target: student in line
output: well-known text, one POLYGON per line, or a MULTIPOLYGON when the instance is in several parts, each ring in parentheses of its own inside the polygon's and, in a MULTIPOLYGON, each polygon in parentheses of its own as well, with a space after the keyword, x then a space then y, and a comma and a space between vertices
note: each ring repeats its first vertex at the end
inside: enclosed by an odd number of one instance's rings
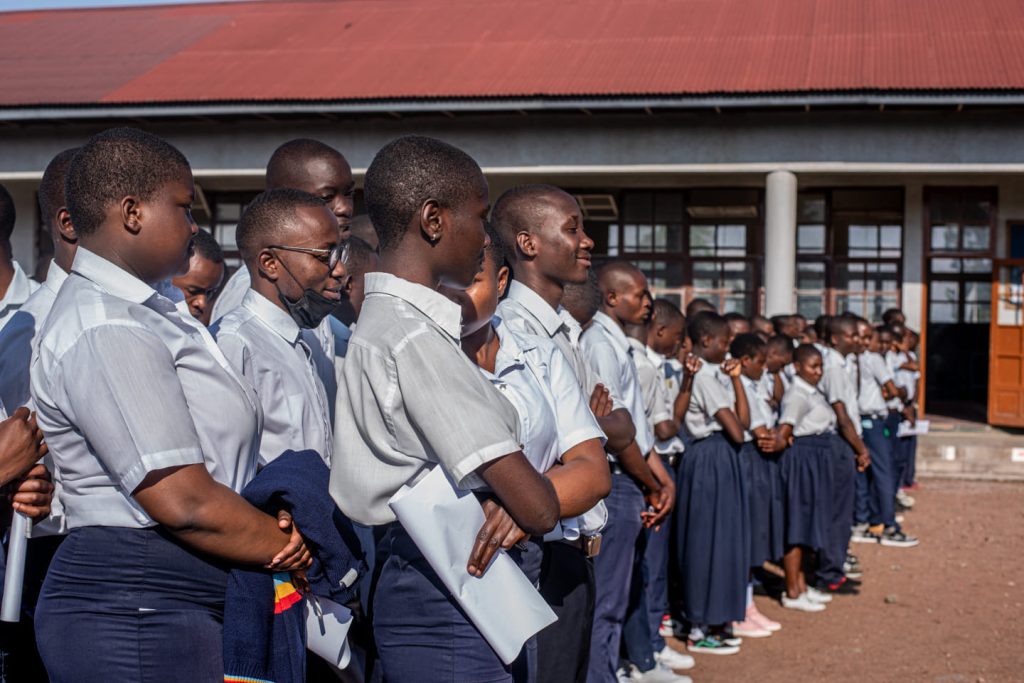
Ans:
POLYGON ((288 450, 314 450, 329 465, 332 459, 334 410, 337 387, 333 359, 326 357, 315 331, 339 302, 347 250, 340 242, 337 220, 320 199, 303 191, 282 188, 263 192, 247 206, 236 229, 236 240, 252 284, 240 305, 221 318, 212 330, 219 346, 234 369, 252 383, 260 400, 264 417, 259 459, 263 467, 288 450))
MULTIPOLYGON (((600 290, 584 286, 589 280, 593 243, 584 230, 582 213, 574 197, 551 185, 516 186, 502 194, 495 203, 490 220, 501 235, 514 278, 503 301, 499 304, 498 314, 507 326, 521 333, 545 337, 554 342, 570 362, 584 395, 593 400, 607 389, 583 355, 580 344, 583 328, 600 304, 600 290), (561 305, 569 289, 576 289, 582 305, 579 321, 561 305)), ((602 532, 609 515, 603 502, 577 520, 581 536, 575 541, 562 540, 546 543, 539 590, 558 617, 558 621, 538 634, 539 682, 544 683, 578 682, 586 681, 595 604, 594 558, 603 546, 602 532)), ((626 465, 633 467, 645 466, 635 444, 636 429, 629 413, 618 396, 608 388, 613 408, 607 415, 596 415, 607 440, 604 449, 614 457, 624 452, 635 456, 626 465)))
POLYGON ((781 600, 784 608, 807 612, 821 612, 832 597, 807 584, 803 568, 805 549, 821 552, 832 543, 832 486, 834 441, 832 436, 838 416, 819 388, 823 373, 821 352, 812 345, 802 344, 793 353, 794 377, 783 398, 778 430, 773 440, 765 440, 764 448, 782 451, 780 464, 785 496, 785 550, 784 565, 786 588, 781 600))
MULTIPOLYGON (((442 288, 443 292, 462 307, 462 347, 464 352, 515 407, 520 420, 520 438, 524 453, 534 468, 550 479, 558 497, 562 524, 548 535, 552 538, 579 538, 574 519, 588 511, 610 493, 611 479, 603 447, 604 435, 567 359, 551 340, 537 335, 526 335, 513 330, 494 314, 509 281, 509 269, 505 262, 503 244, 499 233, 488 227, 489 242, 481 271, 467 290, 442 288)), ((513 554, 532 583, 539 584, 543 551, 543 538, 535 536, 527 541, 525 550, 514 550, 513 554)), ((513 668, 516 681, 537 681, 536 638, 527 643, 527 654, 513 668)), ((594 406, 597 413, 610 411, 610 401, 606 390, 594 406)))
POLYGON ((723 315, 729 325, 730 335, 730 344, 738 335, 750 333, 752 329, 750 321, 747 317, 740 313, 733 311, 723 315))
POLYGON ((677 557, 683 589, 684 616, 690 624, 688 648, 691 652, 705 654, 736 654, 739 648, 726 642, 730 624, 744 619, 749 568, 749 523, 748 504, 738 452, 750 420, 749 409, 742 383, 740 362, 734 359, 727 360, 729 329, 724 317, 704 311, 688 321, 688 333, 693 343, 693 352, 703 363, 695 378, 685 422, 695 442, 688 447, 679 472, 677 512, 677 557))
MULTIPOLYGON (((763 389, 763 381, 767 356, 767 346, 757 334, 747 333, 736 336, 730 344, 730 355, 740 363, 742 385, 747 398, 750 420, 739 455, 748 499, 750 539, 749 559, 751 570, 760 568, 767 561, 775 561, 783 555, 783 502, 777 463, 777 450, 763 446, 773 442, 776 416, 763 389)), ((781 625, 763 615, 753 601, 753 584, 749 581, 747 589, 745 618, 733 624, 733 634, 741 637, 764 638, 781 629, 781 625)))
POLYGON ((559 518, 558 497, 550 481, 534 469, 519 447, 517 412, 461 350, 461 308, 437 290, 442 285, 462 290, 471 285, 482 264, 487 238, 484 226, 489 210, 487 183, 477 163, 461 150, 429 137, 407 136, 388 143, 376 154, 365 176, 365 196, 369 215, 380 238, 380 271, 366 276, 366 299, 346 356, 343 387, 336 410, 335 450, 346 455, 332 459, 331 492, 340 509, 355 522, 376 527, 378 578, 373 595, 373 629, 385 681, 510 681, 512 675, 444 587, 387 503, 402 486, 414 483, 433 467, 442 467, 460 488, 489 493, 482 502, 487 520, 477 537, 466 572, 481 577, 498 547, 510 547, 527 535, 542 535, 553 529, 559 518))
POLYGON ((40 285, 29 278, 13 258, 11 240, 16 220, 16 211, 13 199, 5 187, 0 184, 0 330, 4 327, 10 318, 40 285))
MULTIPOLYGON (((285 142, 276 149, 268 162, 265 177, 266 189, 290 188, 303 191, 319 198, 337 218, 339 229, 339 240, 343 242, 348 238, 353 214, 355 186, 350 165, 342 154, 333 148, 317 140, 301 138, 285 142)), ((211 318, 214 323, 240 304, 251 284, 248 268, 241 268, 228 279, 216 300, 211 318)), ((334 343, 335 335, 329 320, 325 318, 317 329, 317 334, 325 354, 331 359, 335 354, 334 343)))
MULTIPOLYGON (((638 552, 638 539, 644 527, 660 525, 671 509, 675 496, 675 485, 654 449, 654 435, 647 419, 642 392, 632 355, 640 352, 631 346, 624 330, 625 325, 644 325, 650 308, 650 297, 645 276, 633 265, 623 262, 611 262, 598 270, 598 285, 601 291, 601 307, 581 337, 581 347, 586 358, 614 395, 621 398, 635 425, 637 453, 628 457, 640 456, 639 466, 630 471, 618 464, 612 464, 612 490, 605 502, 608 507, 608 523, 604 530, 605 546, 595 561, 597 595, 588 678, 590 683, 615 680, 623 627, 627 613, 634 567, 638 552)), ((643 639, 645 647, 643 653, 632 653, 645 681, 678 680, 668 669, 656 664, 649 634, 643 639)))
POLYGON ((225 266, 223 252, 218 242, 208 231, 200 229, 195 236, 194 245, 194 252, 189 262, 189 270, 184 274, 171 280, 172 284, 181 290, 189 310, 196 319, 208 327, 211 323, 214 302, 225 277, 225 266))
POLYGON ((311 556, 286 512, 275 518, 255 509, 236 493, 255 473, 261 414, 251 386, 232 371, 203 325, 152 289, 154 285, 186 270, 197 228, 190 214, 195 191, 188 162, 178 150, 154 135, 122 127, 95 135, 75 154, 66 178, 67 206, 80 243, 71 270, 40 333, 32 370, 32 397, 61 479, 69 535, 54 557, 37 606, 36 629, 40 653, 52 682, 163 679, 171 672, 181 680, 211 680, 223 676, 221 625, 228 563, 262 566, 279 571, 302 570, 311 556))

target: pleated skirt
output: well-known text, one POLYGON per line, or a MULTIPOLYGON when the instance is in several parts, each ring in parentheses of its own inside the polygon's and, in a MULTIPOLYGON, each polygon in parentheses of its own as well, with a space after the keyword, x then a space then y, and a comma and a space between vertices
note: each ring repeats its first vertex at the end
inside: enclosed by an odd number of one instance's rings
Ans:
POLYGON ((785 543, 787 547, 799 545, 817 549, 828 547, 832 514, 834 438, 828 434, 800 437, 795 439, 793 445, 784 452, 779 462, 785 501, 785 543))
POLYGON ((676 516, 677 553, 676 558, 680 570, 685 616, 692 623, 714 625, 743 620, 745 612, 745 600, 750 564, 749 516, 748 503, 739 453, 721 434, 714 434, 691 445, 683 456, 678 473, 676 516))
POLYGON ((778 454, 763 454, 752 441, 743 445, 739 456, 744 475, 744 481, 747 492, 750 520, 750 567, 759 567, 766 561, 772 561, 781 558, 784 553, 785 537, 785 527, 784 500, 778 454))

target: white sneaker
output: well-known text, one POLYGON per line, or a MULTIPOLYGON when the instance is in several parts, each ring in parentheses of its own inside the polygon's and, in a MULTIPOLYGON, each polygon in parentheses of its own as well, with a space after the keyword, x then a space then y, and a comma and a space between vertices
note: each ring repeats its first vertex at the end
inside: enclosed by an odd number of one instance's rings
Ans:
POLYGON ((619 667, 616 671, 616 677, 617 683, 632 683, 634 677, 633 673, 637 670, 631 665, 628 665, 628 668, 619 667))
POLYGON ((904 507, 910 509, 914 507, 915 501, 913 497, 901 490, 897 490, 896 497, 898 503, 904 507))
POLYGON ((692 683, 692 679, 688 676, 677 674, 660 664, 656 664, 655 668, 649 671, 641 673, 639 676, 634 676, 632 680, 641 683, 692 683))
POLYGON ((785 594, 782 595, 781 604, 784 608, 808 612, 820 612, 826 609, 825 604, 814 602, 808 598, 807 593, 803 593, 799 597, 794 599, 785 594))
POLYGON ((695 661, 692 656, 679 652, 666 645, 662 650, 654 654, 655 661, 672 670, 686 670, 694 667, 695 661))
POLYGON ((818 589, 810 586, 805 594, 812 602, 820 604, 827 604, 833 602, 833 596, 818 589))

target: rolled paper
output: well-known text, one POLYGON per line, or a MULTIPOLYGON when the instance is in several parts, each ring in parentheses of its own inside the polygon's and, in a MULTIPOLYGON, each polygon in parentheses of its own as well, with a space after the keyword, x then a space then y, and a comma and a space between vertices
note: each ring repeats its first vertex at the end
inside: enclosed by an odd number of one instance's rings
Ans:
POLYGON ((31 525, 30 519, 22 513, 15 512, 13 518, 10 534, 2 604, 0 608, 0 621, 14 623, 20 620, 23 585, 27 546, 31 525))

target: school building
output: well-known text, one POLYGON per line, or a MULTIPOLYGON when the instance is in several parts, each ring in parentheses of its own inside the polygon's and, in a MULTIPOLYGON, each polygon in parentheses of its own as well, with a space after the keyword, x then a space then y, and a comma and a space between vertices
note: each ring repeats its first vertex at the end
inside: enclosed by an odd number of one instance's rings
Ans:
POLYGON ((927 409, 1007 425, 1024 425, 1024 281, 1024 6, 1017 0, 488 0, 355 0, 339 2, 251 2, 135 8, 0 13, 0 179, 15 195, 19 211, 13 254, 28 270, 49 251, 34 197, 43 168, 54 154, 113 124, 139 126, 168 138, 191 159, 199 191, 197 218, 232 252, 234 226, 245 203, 261 189, 264 165, 277 144, 297 136, 318 138, 343 151, 360 177, 376 150, 390 138, 413 132, 441 137, 467 150, 485 167, 493 197, 514 183, 557 183, 577 196, 600 255, 628 258, 644 268, 656 293, 685 302, 698 295, 747 314, 798 311, 808 318, 849 309, 876 320, 885 308, 900 306, 924 340, 927 409))

